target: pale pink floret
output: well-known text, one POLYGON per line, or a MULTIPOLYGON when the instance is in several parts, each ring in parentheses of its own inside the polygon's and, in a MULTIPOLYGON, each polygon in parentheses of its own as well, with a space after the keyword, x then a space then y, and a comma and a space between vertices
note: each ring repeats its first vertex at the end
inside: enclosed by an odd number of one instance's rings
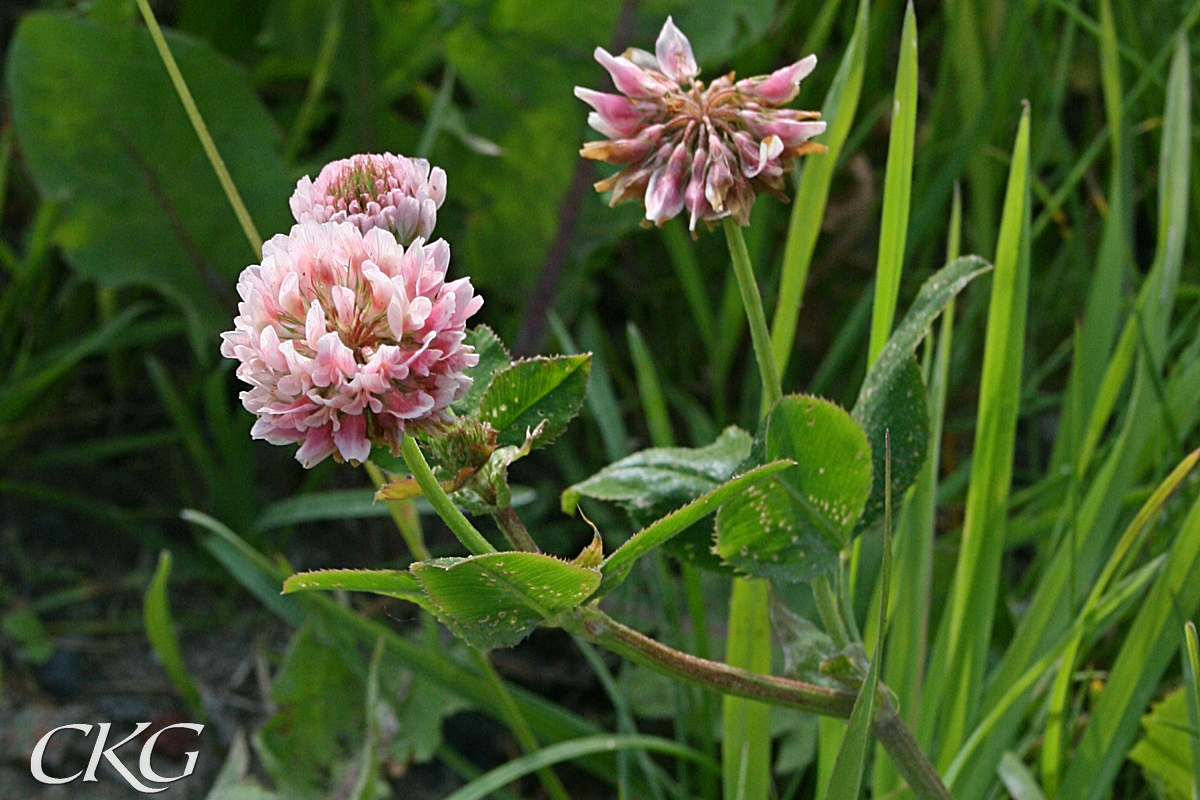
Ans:
POLYGON ((451 252, 443 239, 426 244, 420 237, 405 249, 388 230, 377 228, 364 233, 351 223, 307 222, 295 225, 288 235, 277 235, 264 245, 262 263, 245 268, 236 287, 241 298, 234 330, 222 334, 222 355, 239 360, 237 376, 252 387, 240 395, 246 409, 258 416, 251 436, 277 444, 301 443, 296 458, 307 468, 332 455, 339 460, 361 463, 369 457, 373 443, 397 451, 404 432, 437 432, 451 420, 448 407, 468 391, 472 379, 463 373, 478 362, 478 355, 464 341, 466 320, 483 305, 467 278, 445 282, 451 252))
POLYGON ((825 148, 809 140, 826 129, 817 112, 778 108, 796 98, 800 81, 814 69, 817 58, 810 56, 767 75, 735 81, 732 74, 718 78, 707 86, 698 79, 699 70, 689 41, 668 17, 658 38, 654 54, 634 48, 617 57, 598 47, 595 58, 607 69, 620 95, 577 87, 574 94, 594 108, 588 119, 590 126, 609 140, 586 143, 581 155, 624 167, 620 172, 595 184, 598 191, 611 191, 611 204, 633 199, 644 203, 646 223, 662 224, 686 210, 693 232, 698 219, 710 224, 729 215, 745 226, 758 191, 765 191, 786 200, 784 177, 799 156, 825 148))
POLYGON ((390 230, 402 244, 407 245, 418 237, 427 239, 432 235, 438 211, 446 197, 446 174, 441 168, 433 167, 424 159, 412 159, 386 153, 381 154, 361 154, 327 164, 313 181, 307 176, 300 179, 289 202, 296 222, 352 222, 364 233, 376 227, 390 230))

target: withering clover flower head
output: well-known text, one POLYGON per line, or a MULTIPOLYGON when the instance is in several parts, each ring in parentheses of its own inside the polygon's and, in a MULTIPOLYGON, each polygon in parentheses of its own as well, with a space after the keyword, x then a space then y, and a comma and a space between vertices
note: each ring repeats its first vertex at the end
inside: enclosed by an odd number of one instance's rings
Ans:
POLYGON ((594 57, 609 73, 620 94, 609 94, 576 86, 575 94, 594 108, 588 124, 609 140, 586 143, 581 152, 584 157, 624 166, 618 173, 595 184, 597 191, 612 191, 611 205, 630 199, 644 202, 647 221, 661 226, 687 208, 692 232, 698 219, 711 223, 728 216, 747 226, 757 191, 765 191, 786 200, 784 177, 797 157, 812 152, 824 152, 824 146, 808 140, 826 130, 817 112, 778 108, 796 98, 800 81, 814 69, 816 57, 810 56, 769 75, 737 80, 732 72, 706 85, 698 79, 699 71, 689 41, 668 17, 658 38, 655 55, 635 48, 618 57, 598 47, 594 57))
POLYGON ((387 154, 362 154, 326 164, 314 182, 307 176, 300 179, 289 203, 297 222, 351 222, 364 233, 373 228, 389 229, 406 246, 418 237, 427 239, 432 235, 438 210, 444 201, 446 193, 446 174, 441 168, 433 167, 424 159, 413 159, 387 154))
POLYGON ((296 458, 308 468, 332 454, 337 460, 364 462, 374 443, 397 451, 404 432, 440 433, 450 421, 449 405, 468 391, 472 379, 463 373, 478 362, 478 355, 464 341, 466 320, 483 305, 467 278, 445 282, 451 251, 443 239, 427 244, 419 238, 405 249, 388 230, 377 228, 364 233, 352 224, 307 222, 295 225, 288 235, 277 235, 264 245, 262 263, 244 269, 237 286, 241 300, 234 330, 224 333, 221 354, 238 360, 237 376, 252 387, 240 395, 246 409, 258 416, 251 435, 276 444, 301 443, 296 458))

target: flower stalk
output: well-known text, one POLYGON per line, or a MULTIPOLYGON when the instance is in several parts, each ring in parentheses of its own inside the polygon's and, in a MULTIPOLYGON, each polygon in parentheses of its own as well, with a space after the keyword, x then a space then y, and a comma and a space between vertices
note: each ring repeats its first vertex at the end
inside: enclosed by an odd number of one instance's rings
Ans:
POLYGON ((781 383, 775 364, 761 298, 741 228, 734 219, 727 217, 722 221, 739 288, 749 325, 753 347, 762 382, 764 403, 767 408, 774 406, 782 397, 781 383))
POLYGON ((401 446, 401 453, 418 486, 435 511, 471 554, 480 555, 496 552, 494 548, 470 522, 451 500, 432 472, 429 465, 415 440, 410 435, 404 435, 401 446))

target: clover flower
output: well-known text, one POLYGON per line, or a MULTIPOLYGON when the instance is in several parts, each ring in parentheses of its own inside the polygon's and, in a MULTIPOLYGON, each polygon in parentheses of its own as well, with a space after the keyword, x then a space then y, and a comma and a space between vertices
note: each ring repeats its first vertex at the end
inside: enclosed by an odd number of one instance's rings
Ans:
POLYGON ((307 176, 300 179, 289 203, 297 222, 352 222, 364 233, 373 228, 389 229, 405 247, 418 237, 428 239, 432 234, 438 210, 446 196, 446 174, 441 168, 433 167, 425 160, 386 154, 361 154, 327 164, 313 181, 307 176))
POLYGON ((265 243, 261 264, 249 266, 242 272, 237 287, 241 300, 234 330, 223 333, 222 355, 239 360, 237 376, 252 387, 240 395, 245 408, 258 417, 251 436, 276 444, 301 443, 296 458, 307 468, 332 455, 339 461, 365 462, 374 443, 397 451, 405 431, 440 432, 450 422, 449 405, 465 394, 473 381, 463 372, 478 363, 478 355, 464 341, 466 320, 483 305, 467 278, 445 282, 451 250, 443 239, 427 244, 419 238, 405 249, 389 231, 377 228, 364 233, 352 224, 304 222, 265 243))
POLYGON ((689 41, 668 17, 658 38, 655 55, 635 48, 618 57, 598 47, 594 57, 609 73, 620 95, 576 87, 575 95, 593 107, 588 124, 609 139, 586 143, 580 155, 624 167, 621 171, 595 184, 597 191, 612 191, 610 206, 631 199, 644 202, 647 222, 660 225, 687 209, 693 233, 698 219, 711 223, 731 215, 740 225, 747 225, 757 191, 764 191, 786 201, 784 177, 797 157, 826 148, 809 140, 826 129, 817 112, 777 108, 795 99, 800 81, 813 70, 817 58, 811 56, 767 75, 737 80, 732 72, 706 85, 698 79, 699 71, 689 41))

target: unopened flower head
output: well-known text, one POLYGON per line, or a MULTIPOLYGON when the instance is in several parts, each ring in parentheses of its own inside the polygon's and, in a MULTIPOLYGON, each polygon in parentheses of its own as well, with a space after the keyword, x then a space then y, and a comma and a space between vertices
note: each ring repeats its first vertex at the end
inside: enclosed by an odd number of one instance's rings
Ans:
POLYGON ((478 355, 464 341, 466 320, 483 305, 467 278, 445 282, 451 252, 443 239, 427 244, 419 238, 405 249, 388 230, 377 228, 364 233, 352 224, 307 222, 295 225, 288 235, 277 235, 264 245, 262 263, 244 269, 237 286, 241 300, 234 330, 224 333, 221 354, 238 360, 237 376, 252 387, 240 395, 246 409, 258 416, 251 435, 278 444, 301 443, 296 458, 308 468, 332 454, 338 461, 365 462, 374 443, 398 451, 403 432, 440 433, 450 421, 449 405, 465 394, 473 381, 463 372, 478 363, 478 355))
POLYGON ((437 212, 446 196, 446 174, 441 168, 433 167, 425 160, 386 154, 361 154, 327 164, 313 181, 307 176, 300 179, 290 201, 292 211, 297 222, 351 222, 364 233, 374 228, 388 229, 406 246, 418 237, 430 239, 436 222, 437 212))
POLYGON ((596 184, 597 191, 612 191, 611 205, 630 199, 644 202, 647 220, 660 226, 686 209, 694 232, 697 219, 711 223, 728 216, 746 226, 757 191, 765 191, 786 200, 784 177, 797 157, 812 152, 824 152, 824 146, 809 140, 826 129, 817 112, 778 108, 796 98, 801 80, 811 72, 817 61, 813 55, 768 75, 736 80, 732 72, 706 85, 698 79, 699 71, 689 41, 668 17, 658 38, 654 55, 634 48, 617 57, 600 48, 595 51, 596 60, 606 68, 620 94, 608 94, 577 86, 575 94, 594 108, 588 123, 609 140, 587 143, 580 152, 584 157, 624 166, 620 172, 596 184))

